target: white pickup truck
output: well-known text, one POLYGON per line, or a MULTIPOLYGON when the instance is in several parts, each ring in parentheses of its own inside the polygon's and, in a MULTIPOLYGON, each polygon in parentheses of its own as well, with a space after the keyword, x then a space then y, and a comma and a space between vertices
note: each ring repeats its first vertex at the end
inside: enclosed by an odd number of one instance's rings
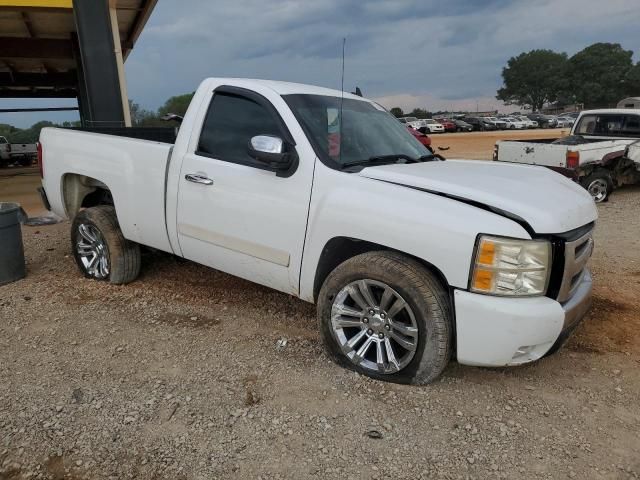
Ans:
POLYGON ((543 166, 556 171, 580 183, 592 196, 596 202, 606 201, 613 190, 618 186, 640 182, 640 178, 634 165, 624 155, 626 147, 640 138, 640 109, 601 109, 581 112, 571 131, 570 136, 556 140, 552 139, 517 141, 500 141, 496 143, 494 151, 494 160, 498 161, 543 166))
POLYGON ((10 144, 5 137, 0 136, 0 166, 8 165, 17 161, 20 165, 27 166, 31 165, 37 158, 37 144, 10 144))
POLYGON ((569 180, 546 169, 477 161, 439 161, 380 105, 357 96, 318 87, 272 81, 211 78, 198 87, 174 144, 51 128, 41 131, 41 160, 44 200, 56 214, 72 219, 71 241, 75 260, 86 277, 121 284, 135 280, 140 270, 140 245, 162 250, 316 303, 321 335, 332 358, 342 365, 380 380, 409 383, 428 383, 438 377, 454 354, 462 364, 490 366, 517 365, 534 361, 558 349, 585 314, 590 304, 592 283, 587 264, 593 250, 592 231, 598 214, 589 194, 569 180))

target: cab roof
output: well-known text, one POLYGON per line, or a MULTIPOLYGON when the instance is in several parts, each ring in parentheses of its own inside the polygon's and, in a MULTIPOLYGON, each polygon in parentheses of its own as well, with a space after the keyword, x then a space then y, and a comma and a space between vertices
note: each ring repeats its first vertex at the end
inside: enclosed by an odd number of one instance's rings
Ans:
MULTIPOLYGON (((208 81, 217 84, 227 84, 247 88, 251 88, 257 86, 268 88, 280 95, 306 94, 309 95, 320 95, 337 97, 341 97, 344 93, 339 90, 304 84, 270 80, 242 78, 209 78, 208 81)), ((361 97, 345 91, 344 98, 365 101, 370 101, 361 97)))
POLYGON ((640 109, 626 108, 610 108, 608 109, 603 109, 585 110, 580 113, 581 115, 590 114, 636 114, 636 115, 640 114, 640 109))

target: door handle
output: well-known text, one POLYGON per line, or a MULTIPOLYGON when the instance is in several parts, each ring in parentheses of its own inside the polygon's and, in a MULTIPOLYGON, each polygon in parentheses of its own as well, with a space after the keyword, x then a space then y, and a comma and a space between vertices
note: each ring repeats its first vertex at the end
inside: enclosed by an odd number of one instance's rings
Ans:
POLYGON ((213 180, 205 176, 200 175, 196 174, 185 174, 185 179, 190 182, 196 183, 209 186, 214 184, 213 180))

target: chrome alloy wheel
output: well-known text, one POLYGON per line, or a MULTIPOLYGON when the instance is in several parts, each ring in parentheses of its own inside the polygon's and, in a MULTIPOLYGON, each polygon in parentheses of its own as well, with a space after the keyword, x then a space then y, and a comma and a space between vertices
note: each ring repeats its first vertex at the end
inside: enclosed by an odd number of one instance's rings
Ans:
POLYGON ((96 227, 90 224, 80 224, 78 227, 78 237, 76 243, 76 250, 84 268, 87 274, 97 279, 104 279, 108 277, 109 273, 109 255, 107 246, 101 233, 96 227))
POLYGON ((332 332, 339 344, 342 351, 355 365, 380 374, 390 374, 398 372, 407 366, 414 357, 418 343, 418 330, 416 320, 412 309, 399 293, 384 283, 368 279, 363 279, 348 284, 335 297, 331 311, 331 320, 332 332))
POLYGON ((587 189, 593 198, 596 203, 602 202, 606 198, 608 191, 608 185, 606 180, 598 178, 594 180, 589 184, 587 189))

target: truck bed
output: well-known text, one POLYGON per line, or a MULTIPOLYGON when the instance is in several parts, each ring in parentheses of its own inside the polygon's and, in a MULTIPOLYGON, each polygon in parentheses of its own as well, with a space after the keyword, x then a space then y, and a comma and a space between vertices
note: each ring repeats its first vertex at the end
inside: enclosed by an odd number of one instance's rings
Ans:
POLYGON ((79 127, 75 128, 69 128, 69 130, 103 134, 121 137, 131 138, 171 144, 175 143, 177 136, 177 128, 171 127, 124 127, 120 128, 104 127, 79 127))
POLYGON ((579 164, 583 165, 599 161, 607 154, 624 150, 634 140, 603 140, 583 139, 571 136, 556 140, 499 141, 496 145, 494 156, 494 160, 503 162, 518 163, 564 169, 568 168, 567 163, 567 152, 579 152, 579 164))
MULTIPOLYGON (((71 175, 82 176, 84 184, 91 185, 91 179, 97 178, 112 192, 118 213, 121 230, 127 239, 165 251, 172 251, 166 231, 165 208, 166 173, 173 144, 122 136, 68 129, 44 128, 40 138, 43 148, 43 162, 45 174, 45 189, 54 212, 63 217, 68 217, 64 200, 65 178, 71 175)), ((134 133, 135 129, 122 129, 128 134, 134 133)))

